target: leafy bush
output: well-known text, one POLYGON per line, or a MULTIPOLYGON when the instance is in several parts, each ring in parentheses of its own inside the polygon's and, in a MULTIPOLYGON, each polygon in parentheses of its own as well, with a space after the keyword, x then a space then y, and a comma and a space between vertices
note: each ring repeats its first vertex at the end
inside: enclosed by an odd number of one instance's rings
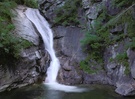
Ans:
POLYGON ((38 8, 38 5, 37 0, 2 0, 5 1, 10 1, 11 3, 11 1, 16 3, 17 4, 23 5, 33 8, 38 8))
MULTIPOLYGON (((102 60, 101 58, 96 60, 99 60, 96 62, 92 60, 96 59, 96 57, 93 57, 97 55, 90 56, 92 55, 88 55, 86 59, 81 61, 80 64, 80 68, 83 70, 87 73, 93 74, 94 72, 94 74, 97 73, 99 73, 97 72, 103 69, 104 68, 100 67, 98 66, 103 64, 100 64, 102 60), (96 68, 96 66, 97 66, 97 67, 96 68)), ((98 58, 99 58, 99 57, 98 56, 98 58)))
POLYGON ((113 59, 111 59, 111 62, 116 61, 114 62, 119 63, 123 65, 124 67, 125 65, 125 74, 129 74, 130 72, 129 64, 128 59, 127 53, 125 52, 120 54, 119 54, 113 59))

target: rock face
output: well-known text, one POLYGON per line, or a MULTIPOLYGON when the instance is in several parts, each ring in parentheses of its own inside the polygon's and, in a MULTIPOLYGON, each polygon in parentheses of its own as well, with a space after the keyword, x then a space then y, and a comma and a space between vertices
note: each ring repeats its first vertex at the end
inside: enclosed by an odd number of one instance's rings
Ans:
MULTIPOLYGON (((39 35, 37 31, 33 25, 26 17, 24 13, 27 8, 22 6, 18 6, 13 12, 14 12, 15 16, 12 20, 16 27, 15 32, 16 35, 33 43, 33 47, 32 45, 31 47, 26 49, 22 49, 21 54, 20 52, 20 57, 15 63, 11 64, 12 65, 7 67, 9 68, 2 68, 0 65, 0 92, 5 90, 9 90, 15 88, 20 88, 20 87, 35 83, 35 82, 40 81, 42 82, 45 78, 45 73, 47 68, 45 68, 50 59, 48 53, 43 51, 45 50, 44 49, 42 45, 43 45, 39 35)), ((9 61, 11 61, 10 59, 9 61)))
MULTIPOLYGON (((82 50, 80 41, 84 36, 84 32, 80 26, 57 26, 53 24, 56 16, 56 9, 64 5, 65 1, 61 0, 39 0, 40 11, 44 14, 45 18, 50 22, 53 27, 52 28, 54 32, 54 45, 56 52, 57 57, 60 59, 61 67, 58 77, 58 82, 65 84, 85 84, 98 83, 107 84, 111 85, 116 86, 116 92, 124 96, 135 95, 135 52, 130 49, 126 50, 129 66, 129 70, 130 72, 127 76, 124 71, 128 68, 119 62, 115 61, 110 61, 110 59, 115 59, 118 54, 125 52, 124 48, 126 43, 131 42, 127 38, 122 41, 118 42, 107 47, 104 52, 104 63, 105 61, 104 69, 99 71, 98 73, 93 74, 89 74, 80 69, 80 65, 79 64, 81 60, 85 59, 86 55, 82 50)), ((48 53, 43 51, 44 49, 41 38, 38 32, 31 22, 27 19, 24 13, 27 8, 22 6, 18 6, 13 12, 17 15, 12 19, 16 27, 15 33, 16 35, 25 39, 33 43, 34 45, 27 49, 23 49, 20 55, 21 57, 15 62, 16 66, 12 69, 8 68, 4 69, 0 67, 0 91, 8 90, 19 87, 34 83, 39 80, 43 81, 50 59, 48 53)), ((80 19, 81 25, 88 27, 90 31, 91 28, 95 29, 94 25, 98 16, 102 11, 103 6, 107 7, 107 13, 110 15, 116 15, 121 10, 116 7, 112 7, 111 4, 113 0, 82 0, 82 8, 78 10, 80 19)), ((126 35, 126 25, 118 25, 110 31, 111 35, 117 35, 117 33, 123 31, 126 35)), ((133 11, 133 15, 135 18, 135 11, 133 11)))
POLYGON ((80 41, 83 37, 84 36, 80 28, 74 27, 68 27, 58 26, 53 29, 54 31, 54 42, 56 53, 60 60, 61 65, 62 67, 59 78, 61 78, 58 80, 62 83, 67 84, 77 84, 82 83, 82 73, 79 69, 78 67, 79 65, 78 63, 83 59, 85 58, 85 54, 82 51, 82 50, 81 46, 80 41))
MULTIPOLYGON (((88 74, 79 69, 79 64, 80 60, 84 59, 86 55, 85 55, 81 49, 80 42, 84 35, 84 31, 79 31, 82 29, 81 28, 69 26, 66 27, 62 26, 55 26, 53 27, 54 33, 54 39, 56 52, 61 62, 61 68, 58 79, 59 79, 59 82, 66 84, 78 84, 82 83, 86 84, 95 83, 100 83, 113 85, 117 87, 115 91, 120 94, 126 96, 135 94, 135 80, 134 82, 135 76, 135 52, 130 49, 129 48, 126 52, 128 56, 129 68, 131 72, 131 74, 127 75, 125 73, 126 67, 122 64, 119 63, 115 61, 110 61, 111 57, 113 59, 119 54, 124 52, 124 50, 125 44, 129 42, 129 41, 130 40, 126 39, 125 40, 110 46, 109 47, 105 49, 104 56, 105 65, 104 66, 104 70, 102 70, 96 74, 88 74)), ((94 28, 95 21, 101 12, 104 5, 107 9, 107 13, 110 15, 115 15, 120 12, 121 9, 118 8, 111 5, 113 1, 114 0, 82 0, 82 7, 84 15, 81 17, 86 17, 86 19, 80 21, 84 21, 80 24, 82 25, 86 25, 91 29, 90 27, 94 28)), ((64 5, 64 1, 62 0, 56 0, 58 1, 52 0, 43 0, 40 4, 40 11, 42 12, 52 25, 53 25, 54 19, 56 15, 56 14, 55 10, 64 5)), ((111 35, 115 35, 119 32, 124 31, 124 33, 126 33, 125 31, 126 25, 124 26, 120 25, 113 28, 115 29, 110 30, 111 35)), ((135 16, 134 14, 133 12, 133 16, 135 16)))
POLYGON ((18 35, 18 36, 23 38, 31 42, 36 45, 39 45, 39 34, 37 30, 35 29, 37 28, 34 28, 32 23, 28 20, 24 13, 27 8, 24 8, 23 6, 19 6, 14 10, 12 11, 15 15, 14 19, 13 17, 12 20, 16 28, 15 31, 16 35, 18 35))
POLYGON ((127 53, 129 58, 129 62, 131 67, 130 66, 131 70, 131 74, 134 79, 135 79, 135 52, 130 49, 128 49, 127 53))

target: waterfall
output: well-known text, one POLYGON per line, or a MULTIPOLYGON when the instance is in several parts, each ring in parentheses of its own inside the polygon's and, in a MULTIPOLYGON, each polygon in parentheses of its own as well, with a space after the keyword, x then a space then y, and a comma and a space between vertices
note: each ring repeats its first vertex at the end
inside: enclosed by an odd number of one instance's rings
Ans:
POLYGON ((27 11, 26 9, 25 14, 27 17, 34 25, 37 29, 38 31, 41 35, 44 43, 45 49, 46 50, 47 50, 51 57, 51 62, 49 68, 47 70, 47 77, 45 81, 45 84, 49 86, 50 89, 59 90, 67 92, 81 92, 85 90, 86 89, 79 88, 75 86, 70 86, 64 85, 57 83, 56 79, 57 79, 58 72, 60 67, 60 63, 58 59, 55 54, 55 52, 53 48, 53 34, 51 29, 48 23, 42 15, 41 16, 38 10, 38 9, 27 8, 27 11))
POLYGON ((49 83, 55 83, 56 81, 57 76, 60 66, 59 60, 58 59, 55 54, 55 52, 53 48, 53 34, 51 29, 48 23, 43 16, 41 16, 38 10, 39 9, 34 9, 28 8, 25 13, 27 17, 35 26, 41 35, 44 43, 45 48, 48 52, 49 53, 51 58, 51 62, 49 67, 47 71, 47 75, 46 82, 49 83))

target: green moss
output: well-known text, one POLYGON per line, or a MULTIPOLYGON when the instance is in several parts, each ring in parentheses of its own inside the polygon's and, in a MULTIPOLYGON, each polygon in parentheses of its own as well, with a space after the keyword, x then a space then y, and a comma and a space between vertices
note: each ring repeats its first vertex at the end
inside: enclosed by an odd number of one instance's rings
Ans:
POLYGON ((18 4, 24 5, 28 7, 34 8, 38 8, 38 5, 37 0, 3 0, 6 1, 10 1, 14 2, 18 4))
POLYGON ((127 73, 127 76, 130 72, 129 64, 128 59, 127 53, 126 52, 119 54, 113 59, 111 57, 110 62, 115 62, 123 65, 124 67, 125 65, 125 71, 124 71, 126 75, 127 73))

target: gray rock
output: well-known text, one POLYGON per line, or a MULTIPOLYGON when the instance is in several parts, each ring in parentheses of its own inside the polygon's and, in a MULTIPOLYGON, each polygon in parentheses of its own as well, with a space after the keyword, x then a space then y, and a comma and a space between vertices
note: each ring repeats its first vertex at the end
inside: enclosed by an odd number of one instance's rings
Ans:
POLYGON ((61 69, 59 73, 59 78, 58 76, 59 80, 57 80, 61 83, 69 85, 82 84, 82 78, 83 80, 82 76, 83 78, 82 73, 79 69, 78 71, 77 68, 72 66, 72 69, 69 71, 66 70, 66 71, 63 69, 61 69))
POLYGON ((47 20, 49 20, 50 23, 53 23, 54 21, 55 16, 56 18, 56 9, 57 9, 62 6, 64 5, 64 1, 62 0, 42 0, 44 1, 38 0, 40 1, 39 6, 40 11, 42 12, 47 20))
POLYGON ((12 18, 12 21, 16 28, 15 31, 15 35, 18 35, 19 37, 23 37, 22 38, 27 40, 31 42, 36 45, 40 44, 39 43, 39 35, 36 29, 30 21, 31 20, 28 20, 24 13, 27 8, 27 7, 22 6, 18 6, 15 10, 11 11, 16 15, 12 18))
POLYGON ((69 84, 77 84, 82 83, 82 73, 80 69, 79 68, 79 64, 80 60, 84 59, 85 57, 85 55, 82 50, 81 46, 80 41, 84 36, 80 28, 74 27, 67 27, 59 26, 54 28, 53 27, 54 33, 54 39, 55 37, 54 43, 54 47, 56 51, 57 56, 59 57, 60 61, 62 67, 59 74, 59 81, 60 83, 69 84))
POLYGON ((102 9, 101 7, 102 7, 101 3, 97 3, 95 4, 94 4, 91 6, 90 7, 87 11, 86 9, 86 15, 88 18, 89 19, 96 19, 99 13, 102 9))
POLYGON ((109 32, 113 33, 111 34, 115 34, 122 31, 124 29, 122 25, 119 25, 117 26, 109 32))
POLYGON ((112 5, 114 1, 115 0, 103 0, 104 6, 106 7, 107 11, 108 14, 112 16, 113 16, 120 12, 121 9, 119 7, 115 6, 112 5))
POLYGON ((24 58, 29 58, 29 60, 40 59, 42 57, 41 53, 42 55, 41 50, 38 50, 38 47, 31 47, 28 49, 23 49, 21 52, 20 56, 24 58))
POLYGON ((91 4, 90 0, 82 0, 83 8, 85 9, 89 9, 91 7, 92 3, 91 4))
POLYGON ((54 40, 54 47, 56 51, 56 54, 62 55, 64 56, 71 57, 70 60, 70 61, 74 61, 72 60, 74 59, 79 62, 81 60, 85 58, 85 55, 82 50, 81 44, 80 42, 83 37, 84 37, 84 33, 81 32, 83 31, 79 28, 75 27, 67 27, 59 26, 55 28, 54 29, 54 38, 55 36, 59 37, 63 37, 62 38, 54 40))
MULTIPOLYGON (((58 80, 60 83, 69 84, 78 84, 82 83, 86 84, 95 83, 100 83, 113 85, 117 87, 116 92, 120 94, 125 96, 128 95, 133 95, 134 93, 134 82, 133 77, 135 80, 135 58, 134 51, 129 50, 128 52, 127 50, 131 71, 131 75, 125 75, 124 70, 125 72, 125 66, 122 64, 115 61, 111 62, 110 59, 115 59, 117 55, 122 53, 125 52, 125 45, 130 41, 126 38, 125 40, 119 42, 119 43, 109 46, 105 49, 104 56, 104 70, 106 71, 102 71, 102 70, 95 74, 87 74, 81 71, 79 67, 79 62, 84 59, 85 59, 86 55, 83 52, 80 44, 80 40, 84 37, 84 35, 80 28, 76 27, 69 26, 67 27, 59 26, 55 26, 53 27, 54 33, 54 45, 56 52, 56 53, 60 60, 62 68, 61 69, 59 73, 58 80)), ((113 6, 112 5, 113 0, 93 0, 97 2, 95 3, 91 3, 91 0, 82 0, 83 9, 83 13, 81 17, 85 17, 85 18, 81 24, 83 26, 87 25, 87 26, 83 28, 89 27, 87 29, 91 30, 91 28, 94 28, 95 21, 100 13, 103 9, 102 7, 106 7, 107 9, 107 14, 112 16, 115 15, 120 12, 121 9, 118 8, 113 6)), ((58 0, 55 2, 52 0, 43 0, 46 1, 50 1, 45 3, 41 4, 42 8, 41 10, 45 15, 48 20, 53 24, 54 21, 53 21, 56 15, 55 10, 64 5, 64 1, 62 0, 58 0)), ((117 26, 111 30, 110 31, 110 38, 111 40, 115 34, 116 36, 118 32, 124 31, 124 34, 127 34, 126 29, 127 25, 122 26, 117 26)), ((134 10, 133 12, 133 17, 134 15, 134 10)))
POLYGON ((115 91, 120 94, 124 96, 130 96, 135 94, 135 89, 132 85, 128 84, 121 84, 115 91))
POLYGON ((129 56, 129 61, 131 73, 132 77, 135 78, 135 52, 133 50, 129 49, 127 51, 128 58, 129 56))
MULTIPOLYGON (((10 90, 16 88, 20 88, 20 87, 32 84, 38 81, 38 78, 41 78, 42 75, 42 77, 41 81, 43 81, 45 79, 45 75, 44 77, 46 71, 45 68, 47 69, 46 66, 46 62, 47 64, 50 59, 50 58, 47 52, 45 52, 43 47, 42 44, 44 42, 39 42, 39 35, 37 31, 33 25, 26 17, 24 13, 27 8, 22 6, 18 6, 13 12, 16 16, 11 20, 14 22, 16 29, 15 28, 15 33, 14 35, 21 37, 33 43, 35 45, 26 49, 22 49, 21 53, 20 54, 20 58, 17 59, 15 63, 11 64, 9 65, 11 66, 4 67, 0 65, 0 93, 1 91, 10 90)), ((10 59, 9 61, 11 61, 10 59)))
POLYGON ((101 71, 96 74, 90 74, 84 73, 83 76, 83 83, 85 84, 98 83, 106 84, 110 84, 111 80, 112 79, 109 79, 104 71, 101 71))
POLYGON ((69 64, 69 60, 67 60, 62 67, 63 67, 63 69, 67 71, 71 71, 72 69, 71 65, 70 67, 69 64))

